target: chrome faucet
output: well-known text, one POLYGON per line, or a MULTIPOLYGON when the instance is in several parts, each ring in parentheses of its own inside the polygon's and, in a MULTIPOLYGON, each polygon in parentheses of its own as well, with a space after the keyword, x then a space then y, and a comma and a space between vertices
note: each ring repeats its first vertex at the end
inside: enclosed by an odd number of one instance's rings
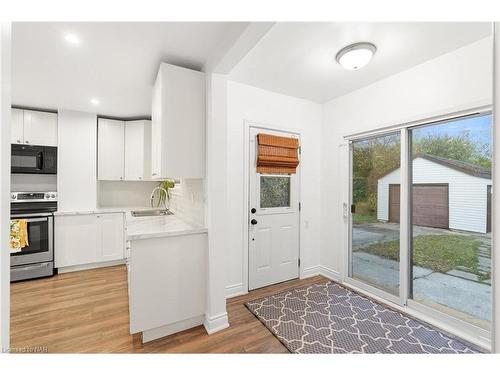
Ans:
POLYGON ((165 208, 166 211, 170 211, 169 210, 167 206, 168 195, 168 191, 164 188, 160 186, 156 187, 155 187, 152 192, 150 198, 151 207, 154 207, 154 199, 156 191, 159 190, 163 191, 165 194, 165 198, 164 202, 165 208))

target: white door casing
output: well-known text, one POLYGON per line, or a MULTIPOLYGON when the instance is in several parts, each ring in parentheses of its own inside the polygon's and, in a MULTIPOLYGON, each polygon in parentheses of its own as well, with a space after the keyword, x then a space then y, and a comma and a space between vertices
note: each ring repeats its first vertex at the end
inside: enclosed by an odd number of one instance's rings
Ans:
POLYGON ((258 288, 292 279, 299 277, 299 226, 300 220, 299 213, 300 191, 299 187, 300 177, 300 165, 297 169, 297 173, 290 175, 281 175, 261 174, 256 172, 256 156, 257 144, 256 137, 258 133, 265 133, 299 138, 298 134, 279 131, 273 131, 254 128, 250 128, 249 161, 249 210, 248 214, 249 226, 249 290, 258 288), (261 184, 264 183, 262 194, 264 198, 269 196, 266 192, 266 187, 270 181, 282 182, 281 188, 290 191, 286 200, 287 193, 283 195, 284 199, 261 199, 261 184), (279 207, 272 207, 277 203, 279 207))

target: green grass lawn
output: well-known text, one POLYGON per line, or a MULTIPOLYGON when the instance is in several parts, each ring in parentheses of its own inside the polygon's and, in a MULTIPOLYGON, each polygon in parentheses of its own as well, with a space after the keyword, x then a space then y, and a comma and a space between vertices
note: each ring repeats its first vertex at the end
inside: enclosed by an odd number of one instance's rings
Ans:
POLYGON ((365 223, 374 223, 378 222, 378 221, 376 217, 377 216, 371 215, 353 214, 352 219, 353 217, 353 222, 354 224, 365 223))
MULTIPOLYGON (((481 244, 480 240, 464 235, 422 235, 414 238, 413 247, 413 261, 414 265, 431 269, 438 272, 445 273, 459 266, 466 268, 470 272, 478 275, 480 279, 486 279, 490 276, 479 271, 478 249, 481 244)), ((394 260, 399 260, 399 240, 384 242, 373 244, 360 250, 365 252, 394 260)))

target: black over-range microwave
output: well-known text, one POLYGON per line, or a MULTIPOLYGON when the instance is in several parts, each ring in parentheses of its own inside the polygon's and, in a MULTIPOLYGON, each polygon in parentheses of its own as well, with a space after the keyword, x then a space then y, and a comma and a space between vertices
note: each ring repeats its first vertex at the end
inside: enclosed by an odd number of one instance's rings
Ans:
POLYGON ((41 146, 32 146, 12 144, 11 147, 11 173, 40 174, 57 174, 57 147, 41 146))

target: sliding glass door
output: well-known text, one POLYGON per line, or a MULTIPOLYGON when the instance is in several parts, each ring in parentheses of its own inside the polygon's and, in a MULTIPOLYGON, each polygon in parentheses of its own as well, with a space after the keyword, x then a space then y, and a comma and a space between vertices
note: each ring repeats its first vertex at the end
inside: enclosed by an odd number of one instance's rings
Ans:
POLYGON ((350 176, 349 255, 347 282, 379 296, 429 315, 448 324, 452 321, 459 329, 466 326, 483 334, 489 330, 491 318, 491 195, 492 184, 491 169, 492 159, 491 114, 485 113, 406 128, 376 136, 352 140, 350 144, 351 170, 350 176))
POLYGON ((350 264, 349 276, 357 280, 395 296, 399 295, 400 278, 399 249, 400 232, 399 223, 399 199, 400 173, 399 175, 401 145, 399 132, 352 142, 351 147, 352 162, 351 185, 351 216, 352 220, 350 264))
POLYGON ((488 330, 491 319, 491 165, 491 115, 483 115, 410 129, 412 164, 412 223, 411 258, 412 286, 410 298, 436 310, 488 330))

